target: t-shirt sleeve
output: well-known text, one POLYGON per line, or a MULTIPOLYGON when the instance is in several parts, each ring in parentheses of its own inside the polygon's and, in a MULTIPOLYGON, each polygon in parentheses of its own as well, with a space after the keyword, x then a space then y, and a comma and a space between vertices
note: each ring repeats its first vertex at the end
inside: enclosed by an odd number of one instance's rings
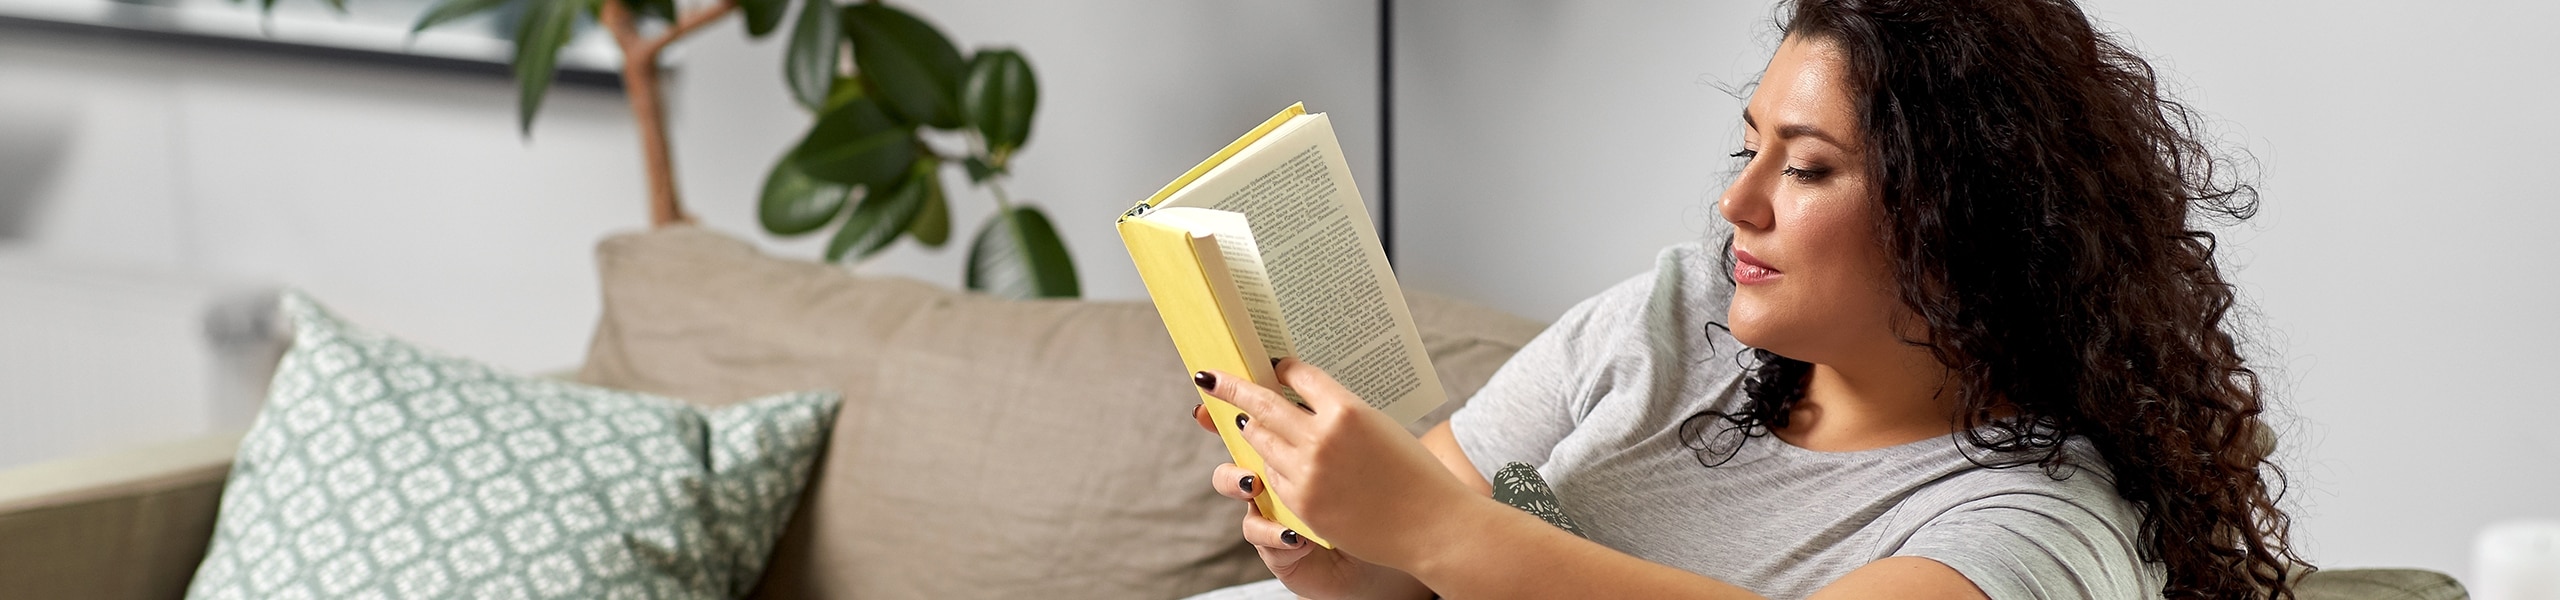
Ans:
POLYGON ((1932 558, 1964 575, 1992 600, 2115 598, 2160 598, 2158 566, 2141 562, 2136 549, 2138 519, 2110 490, 2079 485, 2050 490, 2001 493, 1962 504, 1923 524, 1893 555, 1932 558))
POLYGON ((1460 447, 1474 467, 1489 480, 1505 465, 1515 461, 1543 468, 1552 450, 1576 427, 1589 408, 1584 390, 1609 343, 1605 341, 1618 327, 1608 317, 1632 312, 1625 305, 1640 303, 1651 280, 1640 276, 1579 304, 1514 354, 1450 420, 1452 431, 1460 447))

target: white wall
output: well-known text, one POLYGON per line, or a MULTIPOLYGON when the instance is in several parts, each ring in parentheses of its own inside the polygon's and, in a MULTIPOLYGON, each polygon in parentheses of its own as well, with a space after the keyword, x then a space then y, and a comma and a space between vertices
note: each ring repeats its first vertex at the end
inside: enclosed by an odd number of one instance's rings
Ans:
MULTIPOLYGON (((364 325, 525 372, 574 368, 582 359, 599 308, 590 248, 602 236, 647 224, 635 136, 618 92, 555 86, 529 143, 516 136, 513 87, 506 78, 9 29, 0 31, 0 226, 0 254, 44 264, 21 271, 99 270, 150 273, 210 289, 269 283, 300 287, 364 325)), ((1022 48, 1041 78, 1043 105, 1009 190, 1046 208, 1074 253, 1089 298, 1134 298, 1144 294, 1109 225, 1111 218, 1260 120, 1296 100, 1335 114, 1357 173, 1375 173, 1377 73, 1375 5, 1353 0, 1282 4, 1195 3, 1170 0, 1058 3, 941 0, 907 3, 965 46, 997 42, 1022 48)), ((810 118, 787 100, 779 56, 783 35, 751 44, 734 19, 681 44, 670 95, 680 184, 694 214, 708 227, 759 240, 780 254, 816 258, 824 239, 777 241, 762 236, 753 217, 754 196, 773 160, 801 135, 810 118)), ((0 448, 0 466, 246 423, 237 417, 196 418, 167 427, 48 417, 31 406, 96 402, 59 393, 85 385, 98 396, 161 398, 138 406, 91 407, 88 412, 170 411, 205 415, 204 398, 172 398, 159 390, 219 387, 200 367, 143 363, 131 383, 81 381, 90 371, 10 371, 0 382, 0 438, 65 442, 0 448)), ((902 243, 861 270, 912 275, 957 286, 968 238, 992 208, 987 195, 960 186, 954 190, 955 244, 936 252, 902 243)), ((79 328, 19 326, 0 320, 2 352, 40 352, 79 328)), ((192 345, 183 330, 135 325, 106 335, 192 345)))
POLYGON ((2560 82, 2560 4, 2521 1, 2464 3, 2344 2, 2317 6, 2249 0, 2204 6, 2118 1, 2092 11, 2136 40, 2196 106, 2223 120, 2218 129, 2254 152, 2263 170, 2264 214, 2230 238, 2239 279, 2263 315, 2260 355, 2270 357, 2282 397, 2300 418, 2291 464, 2302 486, 2300 529, 2313 556, 2344 565, 2417 565, 2466 575, 2471 537, 2490 522, 2527 516, 2560 517, 2560 399, 2547 379, 2560 359, 2560 248, 2560 190, 2547 175, 2560 160, 2560 116, 2552 111, 2560 82))
MULTIPOLYGON (((2225 237, 2227 255, 2257 315, 2244 319, 2282 406, 2298 538, 2310 559, 2329 566, 2419 566, 2467 576, 2469 540, 2485 524, 2502 519, 2560 514, 2560 406, 2545 375, 2560 359, 2560 235, 2560 195, 2547 175, 2560 160, 2560 114, 2551 109, 2560 82, 2560 6, 2549 3, 2272 2, 2154 3, 2107 0, 2090 11, 2134 40, 2182 97, 2216 120, 2214 130, 2255 155, 2262 170, 2263 214, 2225 237)), ((1737 135, 1738 102, 1709 84, 1751 80, 1773 46, 1764 3, 1495 3, 1424 0, 1398 3, 1397 172, 1400 270, 1410 284, 1456 292, 1528 315, 1551 318, 1575 301, 1645 267, 1655 247, 1705 235, 1737 135)))
POLYGON ((1704 237, 1721 222, 1710 209, 1730 168, 1726 155, 1739 148, 1740 101, 1726 92, 1749 82, 1766 60, 1766 8, 1758 3, 1638 2, 1584 3, 1429 0, 1399 2, 1396 7, 1396 256, 1400 279, 1407 285, 1485 300, 1517 314, 1551 320, 1575 303, 1650 266, 1654 254, 1666 245, 1704 237))
MULTIPOLYGON (((1015 160, 1009 193, 1046 209, 1073 251, 1087 298, 1143 298, 1143 289, 1110 223, 1121 212, 1291 102, 1305 101, 1311 111, 1330 112, 1365 196, 1376 202, 1377 125, 1377 19, 1373 3, 1351 0, 1283 4, 1128 0, 1061 3, 939 0, 914 4, 967 51, 984 43, 1022 48, 1040 78, 1040 106, 1030 143, 1015 160)), ((754 195, 773 159, 797 139, 808 124, 780 81, 780 43, 748 45, 736 24, 707 33, 689 47, 675 99, 680 180, 691 208, 704 223, 724 231, 755 232, 754 195)), ((955 172, 949 175, 956 228, 951 248, 928 252, 907 242, 863 268, 864 272, 904 274, 957 286, 966 260, 966 242, 993 209, 993 201, 955 172)), ((802 256, 819 256, 823 235, 776 245, 802 256)))
POLYGON ((104 40, 14 29, 0 36, 0 119, 11 206, 21 222, 5 242, 16 295, 0 341, 11 353, 45 357, 42 368, 12 368, 0 387, 0 466, 244 426, 249 412, 223 404, 224 379, 200 321, 216 291, 279 284, 305 288, 355 319, 435 346, 530 371, 573 366, 596 315, 596 287, 587 256, 593 239, 637 221, 638 175, 618 96, 594 90, 558 89, 536 145, 520 144, 513 132, 508 86, 503 79, 104 40), (86 304, 122 307, 120 316, 86 304), (29 273, 72 273, 38 280, 29 273))

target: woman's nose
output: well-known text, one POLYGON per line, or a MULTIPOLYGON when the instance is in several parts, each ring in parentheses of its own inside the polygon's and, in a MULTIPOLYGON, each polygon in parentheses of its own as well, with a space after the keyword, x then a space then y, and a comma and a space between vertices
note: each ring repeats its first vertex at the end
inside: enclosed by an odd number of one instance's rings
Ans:
POLYGON ((1718 209, 1719 214, 1738 229, 1765 230, 1772 225, 1772 211, 1766 183, 1767 178, 1754 173, 1756 165, 1747 165, 1743 171, 1727 189, 1719 200, 1718 209))

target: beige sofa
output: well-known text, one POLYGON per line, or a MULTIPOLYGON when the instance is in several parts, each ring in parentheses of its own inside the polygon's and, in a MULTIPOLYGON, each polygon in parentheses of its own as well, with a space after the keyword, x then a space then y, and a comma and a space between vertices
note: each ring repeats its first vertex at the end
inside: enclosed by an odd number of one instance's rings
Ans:
MULTIPOLYGON (((1225 456, 1217 441, 1191 424, 1194 391, 1152 307, 1140 302, 1011 302, 964 294, 909 280, 855 277, 834 266, 762 256, 745 243, 704 230, 681 227, 608 239, 597 250, 605 307, 581 381, 717 405, 780 391, 831 387, 847 394, 828 448, 757 592, 763 598, 1170 598, 1270 577, 1234 530, 1242 506, 1212 493, 1205 477, 1225 456)), ((0 472, 0 598, 179 599, 205 550, 237 434, 0 472)), ((1543 326, 1534 321, 1419 293, 1411 303, 1446 388, 1463 398, 1543 326)))
MULTIPOLYGON (((832 440, 755 596, 766 598, 1169 598, 1269 577, 1235 533, 1238 505, 1211 493, 1204 479, 1224 451, 1190 423, 1191 388, 1151 307, 1135 302, 1010 302, 957 293, 913 281, 854 277, 832 266, 764 257, 742 242, 697 229, 683 227, 607 239, 598 249, 605 310, 579 380, 717 405, 793 388, 835 388, 847 393, 832 440)), ((236 434, 0 472, 0 598, 179 599, 206 549, 236 434)), ((1444 384, 1455 398, 1465 398, 1542 325, 1513 316, 1429 294, 1413 294, 1411 305, 1444 384)), ((2416 570, 2325 571, 2305 591, 2313 598, 2456 598, 2461 588, 2443 575, 2416 570)), ((1416 427, 1443 419, 1455 402, 1416 427)))

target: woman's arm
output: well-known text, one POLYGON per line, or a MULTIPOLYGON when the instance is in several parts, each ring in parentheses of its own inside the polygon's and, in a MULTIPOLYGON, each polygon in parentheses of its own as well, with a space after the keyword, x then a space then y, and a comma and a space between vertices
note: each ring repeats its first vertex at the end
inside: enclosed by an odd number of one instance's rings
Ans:
MULTIPOLYGON (((1726 583, 1631 556, 1568 533, 1489 497, 1490 488, 1457 446, 1450 425, 1438 426, 1419 444, 1394 421, 1366 405, 1316 367, 1288 359, 1276 369, 1280 380, 1308 401, 1304 409, 1241 377, 1212 373, 1201 382, 1213 395, 1238 405, 1250 417, 1243 436, 1266 460, 1266 486, 1344 552, 1415 577, 1443 596, 1471 598, 1626 597, 1697 598, 1757 598, 1757 594, 1726 583)), ((1926 559, 1894 557, 1861 567, 1815 595, 1820 598, 1882 597, 1984 598, 1971 582, 1952 569, 1926 559)))
MULTIPOLYGON (((1451 511, 1411 537, 1439 541, 1422 548, 1394 552, 1380 564, 1405 571, 1442 596, 1454 598, 1546 598, 1569 597, 1624 598, 1759 599, 1760 595, 1718 580, 1637 558, 1573 535, 1517 509, 1489 500, 1451 511)), ((1905 598, 1924 600, 1982 600, 1987 597, 1959 572, 1929 559, 1905 556, 1879 560, 1855 570, 1813 594, 1810 599, 1905 598)))
POLYGON ((1463 484, 1480 494, 1490 496, 1492 492, 1490 484, 1465 455, 1455 437, 1451 422, 1443 421, 1425 433, 1420 439, 1421 445, 1428 451, 1454 476, 1463 484))

